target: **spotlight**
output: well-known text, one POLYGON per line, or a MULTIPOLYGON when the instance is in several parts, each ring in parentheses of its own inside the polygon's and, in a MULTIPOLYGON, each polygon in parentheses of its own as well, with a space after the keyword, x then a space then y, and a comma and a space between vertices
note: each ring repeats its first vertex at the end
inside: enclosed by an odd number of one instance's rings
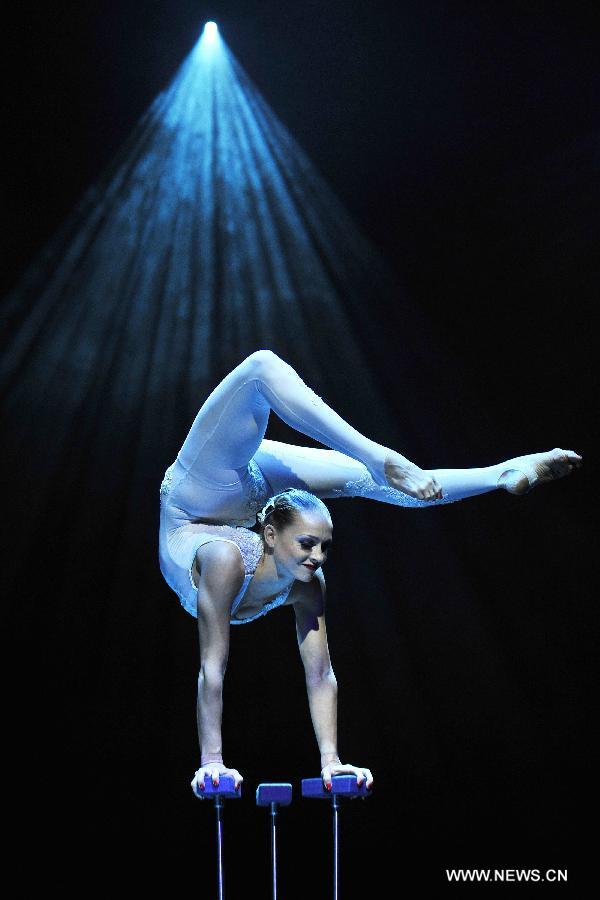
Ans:
POLYGON ((205 23, 204 29, 203 36, 210 40, 216 38, 218 33, 218 28, 217 24, 213 21, 209 21, 205 23))

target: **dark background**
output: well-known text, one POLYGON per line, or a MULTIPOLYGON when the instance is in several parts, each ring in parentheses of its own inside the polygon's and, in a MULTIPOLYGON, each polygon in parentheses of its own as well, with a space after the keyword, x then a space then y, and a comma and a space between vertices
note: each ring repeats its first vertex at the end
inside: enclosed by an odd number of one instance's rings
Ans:
MULTIPOLYGON (((330 647, 340 689, 339 741, 341 757, 375 772, 375 797, 343 810, 342 870, 346 896, 358 897, 391 876, 399 885, 445 884, 444 867, 564 867, 577 829, 575 800, 590 774, 595 601, 590 588, 591 535, 584 521, 595 493, 589 429, 595 413, 591 356, 592 318, 598 295, 599 156, 597 30, 591 4, 427 2, 397 4, 152 2, 21 4, 7 29, 5 60, 4 285, 9 289, 121 145, 157 92, 169 82, 207 19, 215 18, 230 49, 370 239, 394 266, 410 314, 399 304, 370 311, 386 334, 386 354, 365 346, 376 379, 397 415, 398 449, 424 467, 487 465, 517 454, 561 446, 583 454, 587 468, 522 500, 499 492, 426 513, 355 501, 332 501, 337 551, 328 564, 330 647), (420 346, 424 364, 417 383, 398 383, 393 355, 408 342, 420 346), (372 559, 372 570, 356 570, 355 559, 372 559)), ((17 801, 14 830, 18 851, 41 854, 47 875, 71 890, 79 861, 97 878, 143 880, 165 877, 176 890, 191 878, 201 896, 212 896, 214 854, 211 810, 194 801, 188 786, 197 762, 194 712, 197 653, 194 625, 161 579, 156 566, 156 497, 140 507, 139 547, 144 547, 138 622, 102 618, 108 540, 103 523, 88 560, 93 611, 69 617, 38 531, 20 589, 8 597, 7 713, 15 748, 10 780, 17 801)), ((283 610, 246 628, 234 629, 225 696, 225 759, 245 776, 243 802, 226 808, 228 877, 233 897, 250 884, 267 897, 267 816, 253 809, 253 791, 259 780, 292 780, 319 773, 292 624, 283 610)), ((328 896, 330 833, 326 809, 300 801, 282 814, 281 869, 288 896, 328 896)), ((343 382, 328 393, 350 414, 343 382)), ((157 485, 171 456, 148 471, 157 485)), ((270 436, 297 440, 276 422, 270 436)), ((169 440, 176 451, 187 423, 169 440)), ((386 423, 375 437, 386 442, 386 423)))

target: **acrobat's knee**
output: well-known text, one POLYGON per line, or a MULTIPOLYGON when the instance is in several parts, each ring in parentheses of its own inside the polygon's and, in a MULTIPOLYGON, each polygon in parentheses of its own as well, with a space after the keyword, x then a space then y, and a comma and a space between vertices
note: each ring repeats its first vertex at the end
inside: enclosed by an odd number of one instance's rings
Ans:
POLYGON ((253 352, 247 359, 252 361, 252 364, 262 370, 270 371, 272 368, 281 366, 283 361, 274 351, 264 348, 253 352))
POLYGON ((248 367, 252 373, 252 376, 264 382, 268 382, 282 373, 282 368, 287 367, 287 365, 277 354, 267 348, 256 350, 244 360, 244 365, 248 367))

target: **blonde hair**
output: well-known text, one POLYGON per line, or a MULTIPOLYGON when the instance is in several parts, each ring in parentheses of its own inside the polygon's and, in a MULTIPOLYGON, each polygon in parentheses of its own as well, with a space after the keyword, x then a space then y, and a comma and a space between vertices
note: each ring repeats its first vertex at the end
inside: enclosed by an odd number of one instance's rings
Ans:
POLYGON ((270 524, 277 528, 284 528, 292 523, 297 513, 308 512, 319 512, 331 521, 331 516, 327 507, 319 497, 305 490, 296 488, 288 488, 270 498, 257 515, 257 520, 260 526, 260 533, 263 534, 265 525, 270 524))

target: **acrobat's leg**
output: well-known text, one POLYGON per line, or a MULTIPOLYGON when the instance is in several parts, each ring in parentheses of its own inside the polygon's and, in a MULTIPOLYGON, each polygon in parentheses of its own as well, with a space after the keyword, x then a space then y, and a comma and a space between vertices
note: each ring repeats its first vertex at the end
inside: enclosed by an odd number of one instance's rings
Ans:
MULTIPOLYGON (((512 461, 514 469, 521 469, 520 479, 526 473, 531 482, 538 477, 537 470, 546 464, 547 454, 537 454, 489 467, 474 469, 442 469, 425 472, 394 451, 367 438, 350 425, 307 386, 293 368, 271 351, 263 349, 251 354, 230 372, 208 397, 197 415, 177 457, 187 471, 223 485, 239 482, 240 470, 246 467, 263 442, 271 408, 290 426, 360 463, 366 468, 373 482, 360 489, 371 491, 375 485, 393 493, 386 495, 390 502, 400 502, 399 497, 409 496, 398 489, 398 476, 394 475, 394 487, 390 487, 386 474, 390 459, 392 468, 401 474, 401 488, 407 480, 417 487, 414 494, 430 505, 436 502, 447 502, 495 489, 500 478, 512 461), (440 483, 445 490, 438 501, 434 499, 440 483), (438 482, 438 473, 443 482, 438 482)), ((567 469, 573 465, 567 460, 562 464, 567 469)), ((568 454, 557 449, 556 454, 568 454)))
MULTIPOLYGON (((396 505, 418 508, 434 506, 453 502, 501 488, 510 488, 515 478, 524 478, 522 471, 515 469, 515 464, 525 468, 520 458, 485 467, 426 470, 442 487, 442 498, 434 500, 420 500, 394 488, 382 486, 375 482, 365 465, 339 451, 297 446, 264 438, 254 458, 276 493, 288 487, 301 487, 324 499, 340 497, 363 497, 396 505)), ((567 473, 565 468, 562 473, 555 471, 555 478, 567 473)))
POLYGON ((264 437, 271 408, 284 421, 297 430, 362 463, 385 483, 384 462, 388 449, 364 436, 345 421, 305 384, 295 370, 271 351, 263 349, 252 353, 229 373, 212 392, 201 407, 179 452, 178 459, 186 470, 199 477, 207 477, 222 484, 233 483, 258 449, 264 437))

